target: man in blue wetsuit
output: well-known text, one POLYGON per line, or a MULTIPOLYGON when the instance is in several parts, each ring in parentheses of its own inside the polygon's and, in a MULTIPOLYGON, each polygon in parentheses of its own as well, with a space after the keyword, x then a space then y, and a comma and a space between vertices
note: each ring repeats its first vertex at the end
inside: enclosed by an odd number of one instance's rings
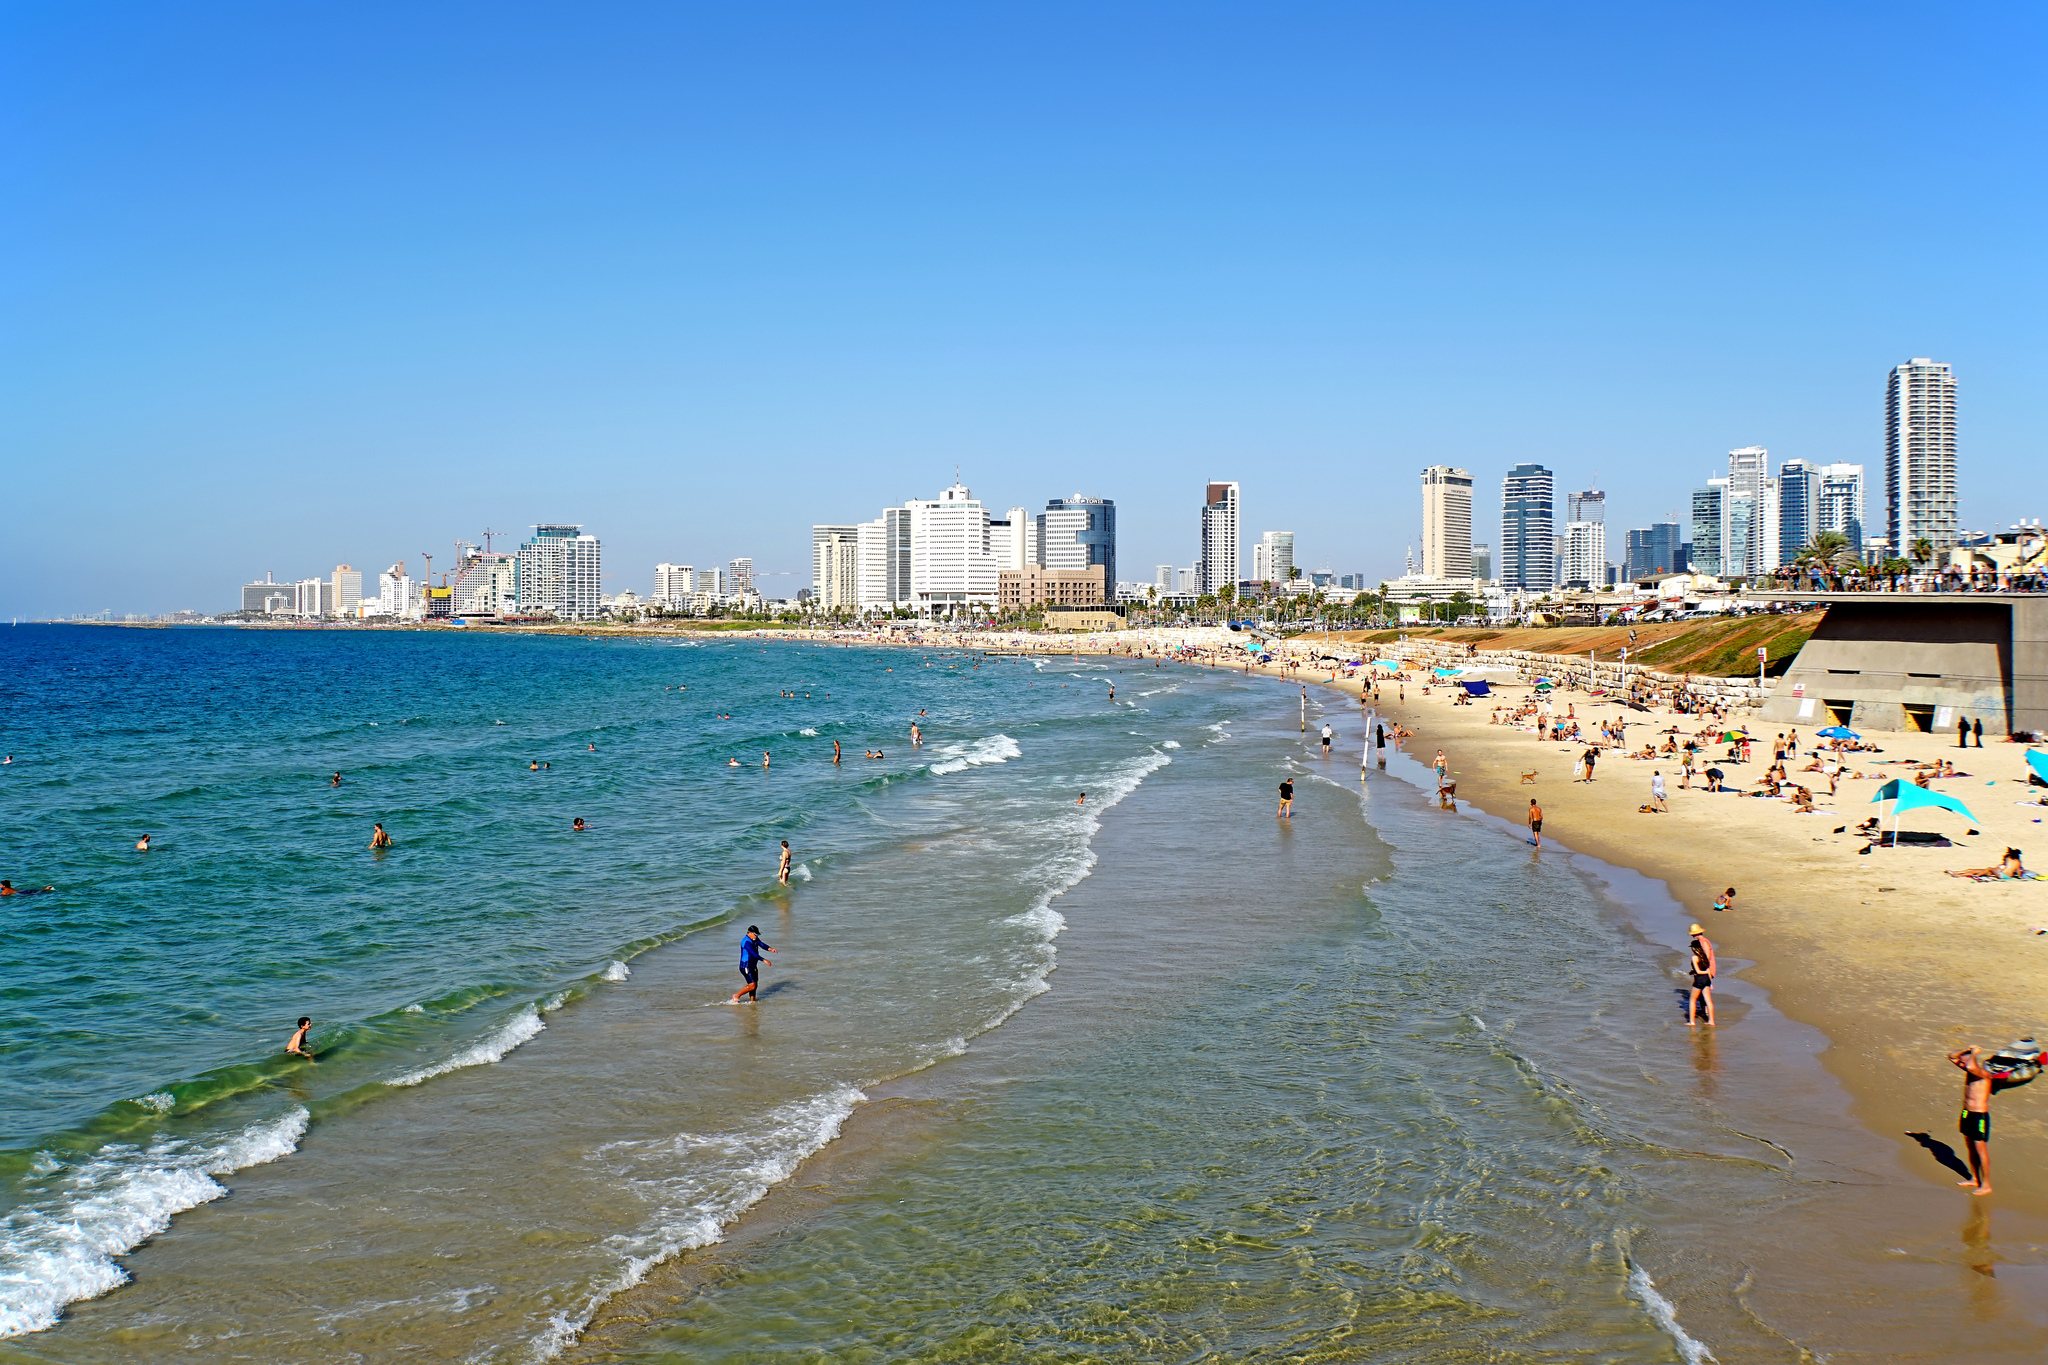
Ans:
POLYGON ((732 1000, 735 1004, 743 997, 748 997, 752 1002, 757 1003, 758 970, 762 964, 762 954, 776 951, 762 940, 757 926, 749 925, 740 947, 740 971, 746 983, 742 989, 734 994, 732 1000))

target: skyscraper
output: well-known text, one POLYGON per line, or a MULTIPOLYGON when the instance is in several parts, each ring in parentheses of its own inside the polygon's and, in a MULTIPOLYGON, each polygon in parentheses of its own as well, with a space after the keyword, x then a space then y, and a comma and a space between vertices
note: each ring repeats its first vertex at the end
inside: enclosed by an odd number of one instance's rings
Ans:
POLYGON ((1865 493, 1865 469, 1861 464, 1837 463, 1821 466, 1815 529, 1839 532, 1847 538, 1849 550, 1861 553, 1864 537, 1865 493))
POLYGON ((1075 494, 1072 498, 1047 500, 1046 510, 1035 518, 1032 563, 1048 569, 1084 569, 1099 565, 1105 569, 1105 582, 1114 590, 1116 561, 1115 550, 1116 533, 1115 506, 1112 500, 1075 494))
POLYGON ((1566 534, 1564 581, 1568 584, 1576 583, 1594 587, 1605 586, 1607 568, 1604 521, 1576 520, 1567 523, 1566 534))
POLYGON ((1018 571, 1033 563, 1036 537, 1035 522, 1024 507, 1009 508, 1003 518, 990 518, 990 547, 997 560, 998 571, 1018 571))
POLYGON ((1541 464, 1525 463, 1513 465, 1503 481, 1503 514, 1500 577, 1503 587, 1528 591, 1545 591, 1555 586, 1555 530, 1554 475, 1541 464))
POLYGON ((1822 476, 1821 467, 1805 460, 1788 459, 1781 465, 1778 477, 1778 553, 1772 567, 1791 563, 1820 530, 1819 507, 1822 476))
MULTIPOLYGON (((1753 576, 1776 564, 1765 565, 1766 552, 1765 533, 1769 479, 1769 459, 1767 447, 1746 447, 1729 451, 1728 502, 1724 504, 1729 516, 1739 515, 1743 518, 1744 536, 1740 540, 1731 538, 1724 518, 1722 557, 1725 576, 1753 576), (1734 504, 1738 499, 1747 499, 1745 507, 1739 511, 1734 504)), ((1769 520, 1770 540, 1776 541, 1775 520, 1769 520)))
MULTIPOLYGON (((663 562, 656 565, 653 589, 651 595, 652 600, 668 603, 680 602, 687 599, 694 591, 694 567, 663 562)), ((825 528, 814 528, 814 555, 816 542, 816 531, 825 528)))
POLYGON ((752 595, 756 592, 753 577, 753 562, 750 557, 739 557, 729 561, 727 568, 728 590, 732 596, 739 597, 752 595))
POLYGON ((972 603, 995 604, 999 585, 996 557, 991 550, 987 511, 963 483, 945 488, 937 500, 913 500, 902 509, 909 514, 909 593, 905 599, 923 610, 942 610, 972 603))
POLYGON ((1680 524, 1672 521, 1653 523, 1651 527, 1634 529, 1627 532, 1625 574, 1633 579, 1683 572, 1686 568, 1680 524))
POLYGON ((1887 535, 1894 555, 1911 559, 1914 542, 1926 539, 1938 551, 1955 545, 1957 534, 1956 437, 1955 430, 1956 388, 1951 366, 1917 357, 1889 372, 1886 425, 1887 535))
POLYGON ((1721 533, 1723 576, 1727 578, 1746 578, 1752 575, 1750 553, 1755 544, 1755 530, 1758 495, 1750 492, 1739 492, 1730 487, 1722 502, 1723 514, 1721 533))
POLYGON ((452 614, 459 616, 499 615, 515 611, 517 606, 517 556, 511 553, 476 550, 472 547, 457 563, 451 604, 452 614))
POLYGON ((1262 534, 1259 542, 1254 545, 1254 561, 1252 580, 1260 582, 1286 583, 1290 578, 1294 563, 1294 533, 1290 531, 1269 531, 1262 534))
MULTIPOLYGON (((1492 557, 1490 547, 1483 543, 1475 543, 1472 548, 1472 577, 1482 582, 1490 581, 1492 577, 1492 557)), ((1362 579, 1364 575, 1353 575, 1354 578, 1362 579)))
POLYGON ((1590 489, 1567 493, 1567 523, 1580 522, 1605 524, 1605 494, 1603 490, 1590 489))
POLYGON ((1197 562, 1197 594, 1217 594, 1227 585, 1234 590, 1239 578, 1239 515, 1240 489, 1238 483, 1214 481, 1207 485, 1201 523, 1200 556, 1197 562))
POLYGON ((1425 468, 1421 474, 1423 489, 1422 574, 1443 579, 1472 579, 1472 478, 1468 470, 1438 465, 1425 468))
POLYGON ((1693 492, 1691 502, 1691 567, 1698 573, 1719 577, 1723 571, 1723 535, 1728 495, 1728 479, 1715 477, 1693 492))
POLYGON ((517 598, 521 610, 550 612, 562 620, 595 620, 601 612, 601 547, 597 537, 582 534, 579 524, 535 524, 533 537, 521 545, 517 553, 517 598))

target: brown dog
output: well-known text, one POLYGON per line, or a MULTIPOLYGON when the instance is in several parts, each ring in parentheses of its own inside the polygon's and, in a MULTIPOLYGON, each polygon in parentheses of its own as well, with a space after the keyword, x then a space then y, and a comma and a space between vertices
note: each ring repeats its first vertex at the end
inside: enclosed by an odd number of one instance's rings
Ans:
POLYGON ((1532 784, 1536 782, 1537 776, 1537 770, 1529 770, 1521 774, 1521 783, 1526 784, 1532 784))

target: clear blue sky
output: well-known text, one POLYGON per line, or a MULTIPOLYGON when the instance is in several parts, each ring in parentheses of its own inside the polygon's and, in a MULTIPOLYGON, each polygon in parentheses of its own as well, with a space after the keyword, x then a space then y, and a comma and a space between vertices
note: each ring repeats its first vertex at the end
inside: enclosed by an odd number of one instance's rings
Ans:
POLYGON ((1193 558, 1202 483, 1241 480, 1247 533, 1291 528, 1304 566, 1396 574, 1419 521, 1419 468, 1451 461, 1478 478, 1477 538, 1497 537, 1499 476, 1513 460, 1546 461, 1573 488, 1597 475, 1620 527, 1672 510, 1736 445, 1881 468, 1885 370, 1914 355, 1957 366, 1965 525, 2048 514, 2043 13, 2038 7, 921 5, 134 5, 83 2, 0 10, 0 491, 0 614, 231 607, 240 581, 368 568, 539 520, 579 521, 605 538, 609 586, 647 589, 655 561, 719 562, 741 553, 807 582, 808 529, 965 480, 996 507, 1082 491, 1118 500, 1124 577, 1193 558))

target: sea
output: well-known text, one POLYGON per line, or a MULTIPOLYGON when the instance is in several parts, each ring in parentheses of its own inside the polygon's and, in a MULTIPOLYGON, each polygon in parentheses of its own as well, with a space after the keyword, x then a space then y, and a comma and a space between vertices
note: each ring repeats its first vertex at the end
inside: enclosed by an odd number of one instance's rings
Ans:
POLYGON ((1726 962, 1719 1028, 1684 1026, 1685 914, 1662 884, 1433 799, 1431 774, 1405 753, 1366 767, 1360 705, 1315 687, 1161 660, 759 639, 36 625, 0 634, 0 875, 54 892, 0 901, 0 1362, 1494 1361, 2037 1360, 2048 1343, 2042 1227, 1959 1196, 1858 1123, 1813 1031, 1784 1018, 1726 962), (747 927, 773 946, 756 1001, 732 1003, 747 927), (312 1061, 282 1052, 298 1017, 311 1016, 312 1061))

